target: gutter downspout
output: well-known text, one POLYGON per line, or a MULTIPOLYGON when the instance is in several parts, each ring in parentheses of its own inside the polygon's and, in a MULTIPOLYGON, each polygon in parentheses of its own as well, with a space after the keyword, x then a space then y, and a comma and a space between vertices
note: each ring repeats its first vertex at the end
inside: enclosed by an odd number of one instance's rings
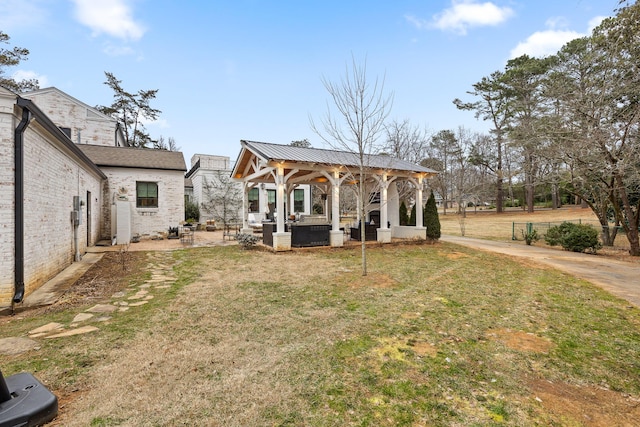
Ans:
POLYGON ((14 172, 15 194, 14 206, 15 210, 15 230, 14 259, 15 265, 14 269, 15 273, 14 293, 12 304, 19 303, 23 300, 25 291, 24 282, 24 133, 29 123, 31 116, 31 112, 22 105, 22 120, 15 129, 14 138, 14 157, 15 167, 14 172))

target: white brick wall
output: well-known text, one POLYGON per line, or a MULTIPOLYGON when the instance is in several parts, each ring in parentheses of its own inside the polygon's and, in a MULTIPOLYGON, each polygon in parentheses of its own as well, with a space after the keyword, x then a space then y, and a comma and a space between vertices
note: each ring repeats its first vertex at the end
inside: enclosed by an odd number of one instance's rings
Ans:
POLYGON ((111 230, 111 205, 115 199, 116 194, 120 194, 120 189, 123 188, 131 206, 132 218, 132 234, 139 234, 144 237, 155 234, 164 233, 168 231, 169 226, 174 227, 179 225, 184 219, 184 173, 180 171, 152 170, 144 169, 103 168, 103 172, 108 176, 108 185, 103 196, 103 227, 102 232, 103 236, 110 236, 111 230), (136 181, 154 182, 158 183, 158 209, 144 208, 136 208, 136 181))
POLYGON ((101 114, 91 107, 55 88, 49 88, 25 94, 23 96, 33 101, 57 126, 71 129, 71 140, 75 143, 115 146, 115 138, 116 120, 101 114))
MULTIPOLYGON (((25 289, 27 295, 72 263, 75 252, 73 226, 71 220, 71 212, 73 208, 73 196, 79 196, 84 203, 82 224, 78 229, 80 254, 84 253, 87 243, 94 244, 100 233, 100 217, 97 213, 102 203, 101 179, 91 171, 70 157, 70 152, 55 141, 35 120, 30 123, 24 135, 24 210, 25 218, 24 243, 25 289), (91 192, 93 211, 91 236, 87 236, 87 192, 91 192)), ((14 131, 19 121, 18 116, 6 114, 6 109, 0 108, 0 164, 0 216, 3 220, 0 230, 0 271, 4 272, 0 277, 0 308, 9 306, 13 294, 15 277, 14 264, 14 155, 14 131)))
POLYGON ((0 89, 0 269, 3 273, 0 277, 0 307, 5 306, 13 297, 14 259, 14 202, 14 156, 13 133, 15 128, 13 110, 15 102, 15 97, 3 96, 9 94, 0 89))

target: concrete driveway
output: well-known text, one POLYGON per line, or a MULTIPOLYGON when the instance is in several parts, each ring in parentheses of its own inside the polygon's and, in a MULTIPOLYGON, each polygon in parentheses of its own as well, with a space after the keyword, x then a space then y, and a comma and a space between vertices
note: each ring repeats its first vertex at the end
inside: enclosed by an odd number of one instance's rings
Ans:
POLYGON ((535 262, 558 269, 574 276, 588 281, 617 296, 626 300, 640 308, 640 265, 619 261, 593 255, 546 248, 533 245, 529 246, 521 243, 512 243, 446 235, 441 237, 440 241, 466 246, 471 248, 505 254, 518 257, 522 257, 535 262))

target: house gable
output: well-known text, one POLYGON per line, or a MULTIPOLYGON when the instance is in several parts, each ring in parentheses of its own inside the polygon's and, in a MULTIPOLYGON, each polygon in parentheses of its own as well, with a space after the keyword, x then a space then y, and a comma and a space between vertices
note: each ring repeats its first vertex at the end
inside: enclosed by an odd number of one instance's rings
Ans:
POLYGON ((59 127, 69 131, 69 137, 75 144, 90 144, 108 146, 125 146, 124 139, 117 121, 85 103, 54 87, 27 92, 21 96, 34 101, 47 116, 59 127))

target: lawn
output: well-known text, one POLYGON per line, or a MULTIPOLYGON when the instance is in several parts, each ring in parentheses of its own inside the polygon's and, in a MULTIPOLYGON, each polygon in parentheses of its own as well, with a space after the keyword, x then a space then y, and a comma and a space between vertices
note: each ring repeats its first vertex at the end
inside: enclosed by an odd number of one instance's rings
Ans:
MULTIPOLYGON (((306 250, 277 254, 258 250, 244 251, 237 247, 197 248, 164 254, 162 263, 173 267, 176 279, 171 288, 156 291, 155 298, 139 308, 113 314, 92 334, 44 341, 40 350, 2 359, 2 370, 6 374, 28 369, 61 396, 60 416, 53 425, 76 426, 151 426, 164 425, 251 426, 528 426, 540 425, 593 426, 633 425, 640 417, 640 315, 637 309, 589 284, 556 271, 538 267, 509 258, 442 243, 368 247, 368 276, 360 276, 359 249, 306 250)), ((2 323, 1 336, 23 336, 37 325, 71 318, 84 307, 79 306, 2 323)), ((145 280, 138 265, 131 274, 135 284, 145 280)))
MULTIPOLYGON (((560 209, 538 209, 532 213, 526 213, 520 208, 508 208, 504 213, 497 215, 494 210, 477 210, 469 209, 466 213, 466 218, 461 218, 455 210, 449 209, 446 216, 440 212, 440 220, 443 234, 461 235, 464 228, 466 237, 482 238, 494 240, 512 240, 513 222, 518 225, 529 222, 536 223, 549 223, 558 224, 566 220, 575 221, 598 226, 598 219, 589 208, 571 206, 560 209)), ((615 243, 623 245, 624 236, 615 243)), ((523 239, 516 228, 516 238, 523 239)))

